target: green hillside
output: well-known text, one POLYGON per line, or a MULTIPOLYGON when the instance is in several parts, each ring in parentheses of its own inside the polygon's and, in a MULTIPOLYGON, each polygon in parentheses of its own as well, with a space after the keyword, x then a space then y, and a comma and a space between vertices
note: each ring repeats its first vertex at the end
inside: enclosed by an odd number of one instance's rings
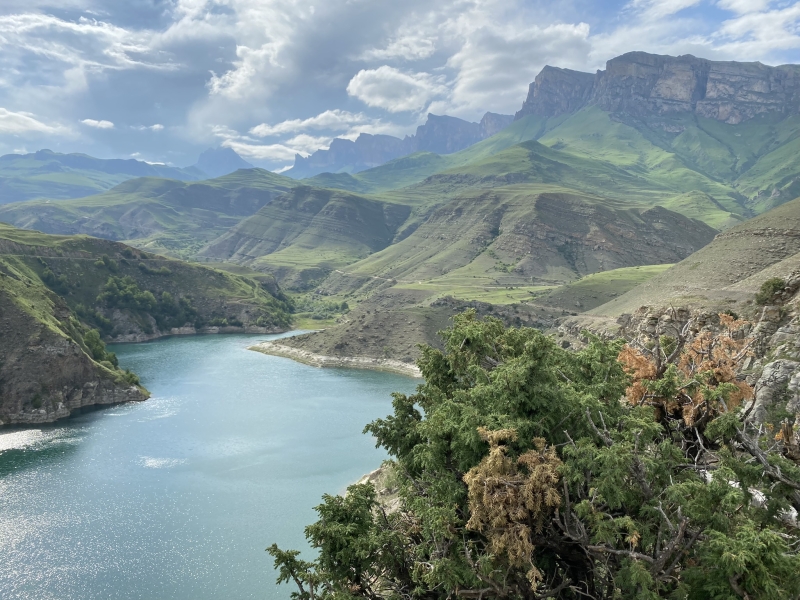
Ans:
POLYGON ((22 201, 37 198, 62 199, 84 197, 107 190, 126 180, 138 177, 161 177, 188 181, 206 179, 205 174, 195 169, 183 169, 133 160, 109 159, 99 159, 81 154, 63 154, 44 149, 34 153, 22 155, 12 154, 0 157, 0 204, 22 201))
POLYGON ((185 258, 193 257, 204 244, 222 234, 245 217, 251 215, 278 195, 298 184, 294 180, 260 169, 238 171, 217 179, 188 183, 165 179, 141 178, 127 181, 104 193, 79 199, 61 201, 39 200, 0 206, 0 220, 17 226, 55 234, 86 234, 113 240, 122 240, 148 250, 185 258))
POLYGON ((318 279, 332 270, 350 264, 390 245, 398 229, 407 219, 411 210, 409 206, 383 202, 343 191, 300 186, 279 197, 214 241, 201 252, 201 256, 245 264, 251 267, 278 272, 282 280, 298 276, 302 283, 318 279))
POLYGON ((144 399, 147 392, 137 387, 138 379, 132 374, 119 370, 114 355, 106 351, 102 339, 124 341, 144 340, 170 333, 219 330, 273 332, 285 330, 290 326, 289 305, 272 278, 261 276, 258 280, 158 256, 114 242, 83 236, 53 236, 0 224, 0 314, 3 328, 0 349, 0 423, 44 423, 68 416, 74 410, 90 405, 144 399))
POLYGON ((785 277, 800 266, 800 197, 769 211, 722 233, 711 243, 669 269, 622 295, 592 310, 589 314, 615 317, 625 313, 631 313, 644 305, 681 305, 722 310, 749 302, 764 281, 773 277, 785 277))

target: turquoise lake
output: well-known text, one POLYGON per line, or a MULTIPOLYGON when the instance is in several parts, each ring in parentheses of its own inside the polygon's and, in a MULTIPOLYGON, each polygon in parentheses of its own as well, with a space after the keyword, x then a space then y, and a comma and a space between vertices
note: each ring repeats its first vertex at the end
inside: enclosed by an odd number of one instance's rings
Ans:
POLYGON ((379 466, 385 455, 362 430, 367 422, 391 413, 391 391, 413 392, 419 380, 385 373, 337 369, 318 369, 245 349, 257 341, 281 336, 214 335, 170 338, 149 343, 114 346, 122 366, 136 371, 152 394, 151 400, 88 412, 53 425, 29 429, 0 429, 0 598, 35 600, 144 599, 211 599, 288 598, 292 588, 276 585, 271 559, 264 549, 273 542, 311 554, 302 531, 313 519, 322 494, 343 492, 347 485, 379 466))

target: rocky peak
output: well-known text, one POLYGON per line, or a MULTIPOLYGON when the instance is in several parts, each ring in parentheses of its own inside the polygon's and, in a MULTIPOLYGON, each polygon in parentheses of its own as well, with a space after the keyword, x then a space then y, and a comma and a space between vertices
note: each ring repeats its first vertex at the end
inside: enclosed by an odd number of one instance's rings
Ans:
POLYGON ((495 113, 487 112, 482 118, 479 124, 481 139, 485 139, 494 135, 509 125, 514 121, 514 117, 511 115, 504 115, 495 113))
POLYGON ((372 135, 363 133, 354 141, 346 139, 335 138, 327 150, 318 150, 308 157, 295 156, 295 165, 284 174, 297 178, 309 177, 325 172, 347 172, 354 173, 378 166, 395 159, 419 151, 425 151, 440 154, 447 154, 459 151, 493 135, 513 122, 513 116, 487 112, 479 123, 469 122, 462 119, 445 115, 428 114, 426 123, 418 127, 415 134, 401 139, 386 135, 372 135))
POLYGON ((528 96, 521 110, 515 115, 515 119, 531 114, 549 117, 574 112, 586 105, 589 99, 595 83, 595 75, 556 67, 545 66, 530 85, 528 96))
POLYGON ((441 154, 449 154, 467 147, 481 140, 481 128, 480 124, 466 121, 458 118, 445 115, 436 115, 429 113, 425 124, 418 127, 415 135, 406 138, 413 151, 426 151, 441 154))
POLYGON ((590 74, 546 66, 531 85, 528 97, 516 118, 531 114, 550 116, 574 112, 592 103, 609 112, 641 116, 686 112, 732 124, 736 124, 764 113, 779 112, 787 114, 797 113, 800 108, 800 65, 786 65, 775 67, 754 63, 712 61, 688 55, 675 57, 637 52, 633 52, 608 60, 605 71, 590 74))

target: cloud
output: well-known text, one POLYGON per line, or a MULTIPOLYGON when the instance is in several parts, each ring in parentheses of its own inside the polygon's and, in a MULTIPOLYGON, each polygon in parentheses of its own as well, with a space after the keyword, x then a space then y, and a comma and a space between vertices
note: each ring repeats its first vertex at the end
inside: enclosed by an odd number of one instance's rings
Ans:
POLYGON ((164 130, 164 125, 157 123, 150 126, 140 125, 136 126, 132 126, 133 129, 140 131, 144 131, 148 130, 156 132, 164 130))
MULTIPOLYGON (((653 20, 662 19, 676 14, 683 10, 700 4, 702 0, 634 0, 625 7, 637 13, 643 18, 647 20, 653 20)), ((731 0, 734 2, 739 2, 742 0, 731 0)))
POLYGON ((13 112, 1 107, 0 108, 0 133, 9 134, 37 133, 52 134, 59 134, 65 131, 65 128, 58 126, 47 125, 30 113, 22 112, 13 112))
POLYGON ((114 129, 114 123, 110 121, 106 120, 84 119, 80 122, 90 127, 98 129, 114 129))
POLYGON ((232 140, 225 140, 221 145, 232 149, 240 155, 246 158, 251 158, 259 160, 279 161, 283 162, 294 159, 297 150, 281 144, 262 145, 232 140))
POLYGON ((394 59, 401 59, 407 61, 421 60, 432 56, 436 50, 434 41, 428 37, 417 35, 408 35, 391 41, 388 45, 382 48, 371 49, 361 54, 360 59, 366 61, 377 60, 382 61, 394 59))
POLYGON ((393 112, 419 111, 425 108, 434 97, 447 95, 448 91, 442 77, 434 77, 427 73, 405 73, 393 67, 385 65, 375 69, 361 70, 352 78, 347 86, 347 93, 357 98, 369 106, 380 108, 393 112))
POLYGON ((570 68, 584 68, 591 50, 590 29, 588 23, 560 24, 545 27, 520 27, 516 25, 501 27, 486 26, 473 32, 458 52, 451 57, 446 64, 457 72, 448 101, 440 104, 439 110, 454 113, 461 111, 470 114, 487 110, 510 113, 516 112, 525 97, 528 85, 546 64, 570 68))
POLYGON ((310 130, 327 130, 340 131, 348 129, 354 126, 366 125, 375 121, 363 113, 355 113, 338 109, 325 111, 311 118, 286 120, 274 125, 263 123, 250 129, 251 134, 260 137, 268 137, 310 130))

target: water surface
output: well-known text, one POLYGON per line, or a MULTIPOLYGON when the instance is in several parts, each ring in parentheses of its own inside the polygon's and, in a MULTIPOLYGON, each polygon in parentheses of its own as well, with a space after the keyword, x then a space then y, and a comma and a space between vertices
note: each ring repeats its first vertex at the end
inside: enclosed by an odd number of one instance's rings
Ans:
POLYGON ((154 396, 149 400, 90 412, 51 426, 34 429, 0 431, 0 598, 29 600, 271 598, 288 598, 291 587, 276 587, 270 558, 264 550, 273 541, 286 548, 305 548, 303 527, 314 520, 314 508, 323 493, 336 493, 378 465, 385 456, 362 431, 364 424, 391 411, 391 391, 412 392, 418 381, 395 375, 368 371, 319 369, 245 350, 248 345, 270 337, 218 335, 170 338, 151 343, 114 346, 123 367, 134 369, 154 396))

